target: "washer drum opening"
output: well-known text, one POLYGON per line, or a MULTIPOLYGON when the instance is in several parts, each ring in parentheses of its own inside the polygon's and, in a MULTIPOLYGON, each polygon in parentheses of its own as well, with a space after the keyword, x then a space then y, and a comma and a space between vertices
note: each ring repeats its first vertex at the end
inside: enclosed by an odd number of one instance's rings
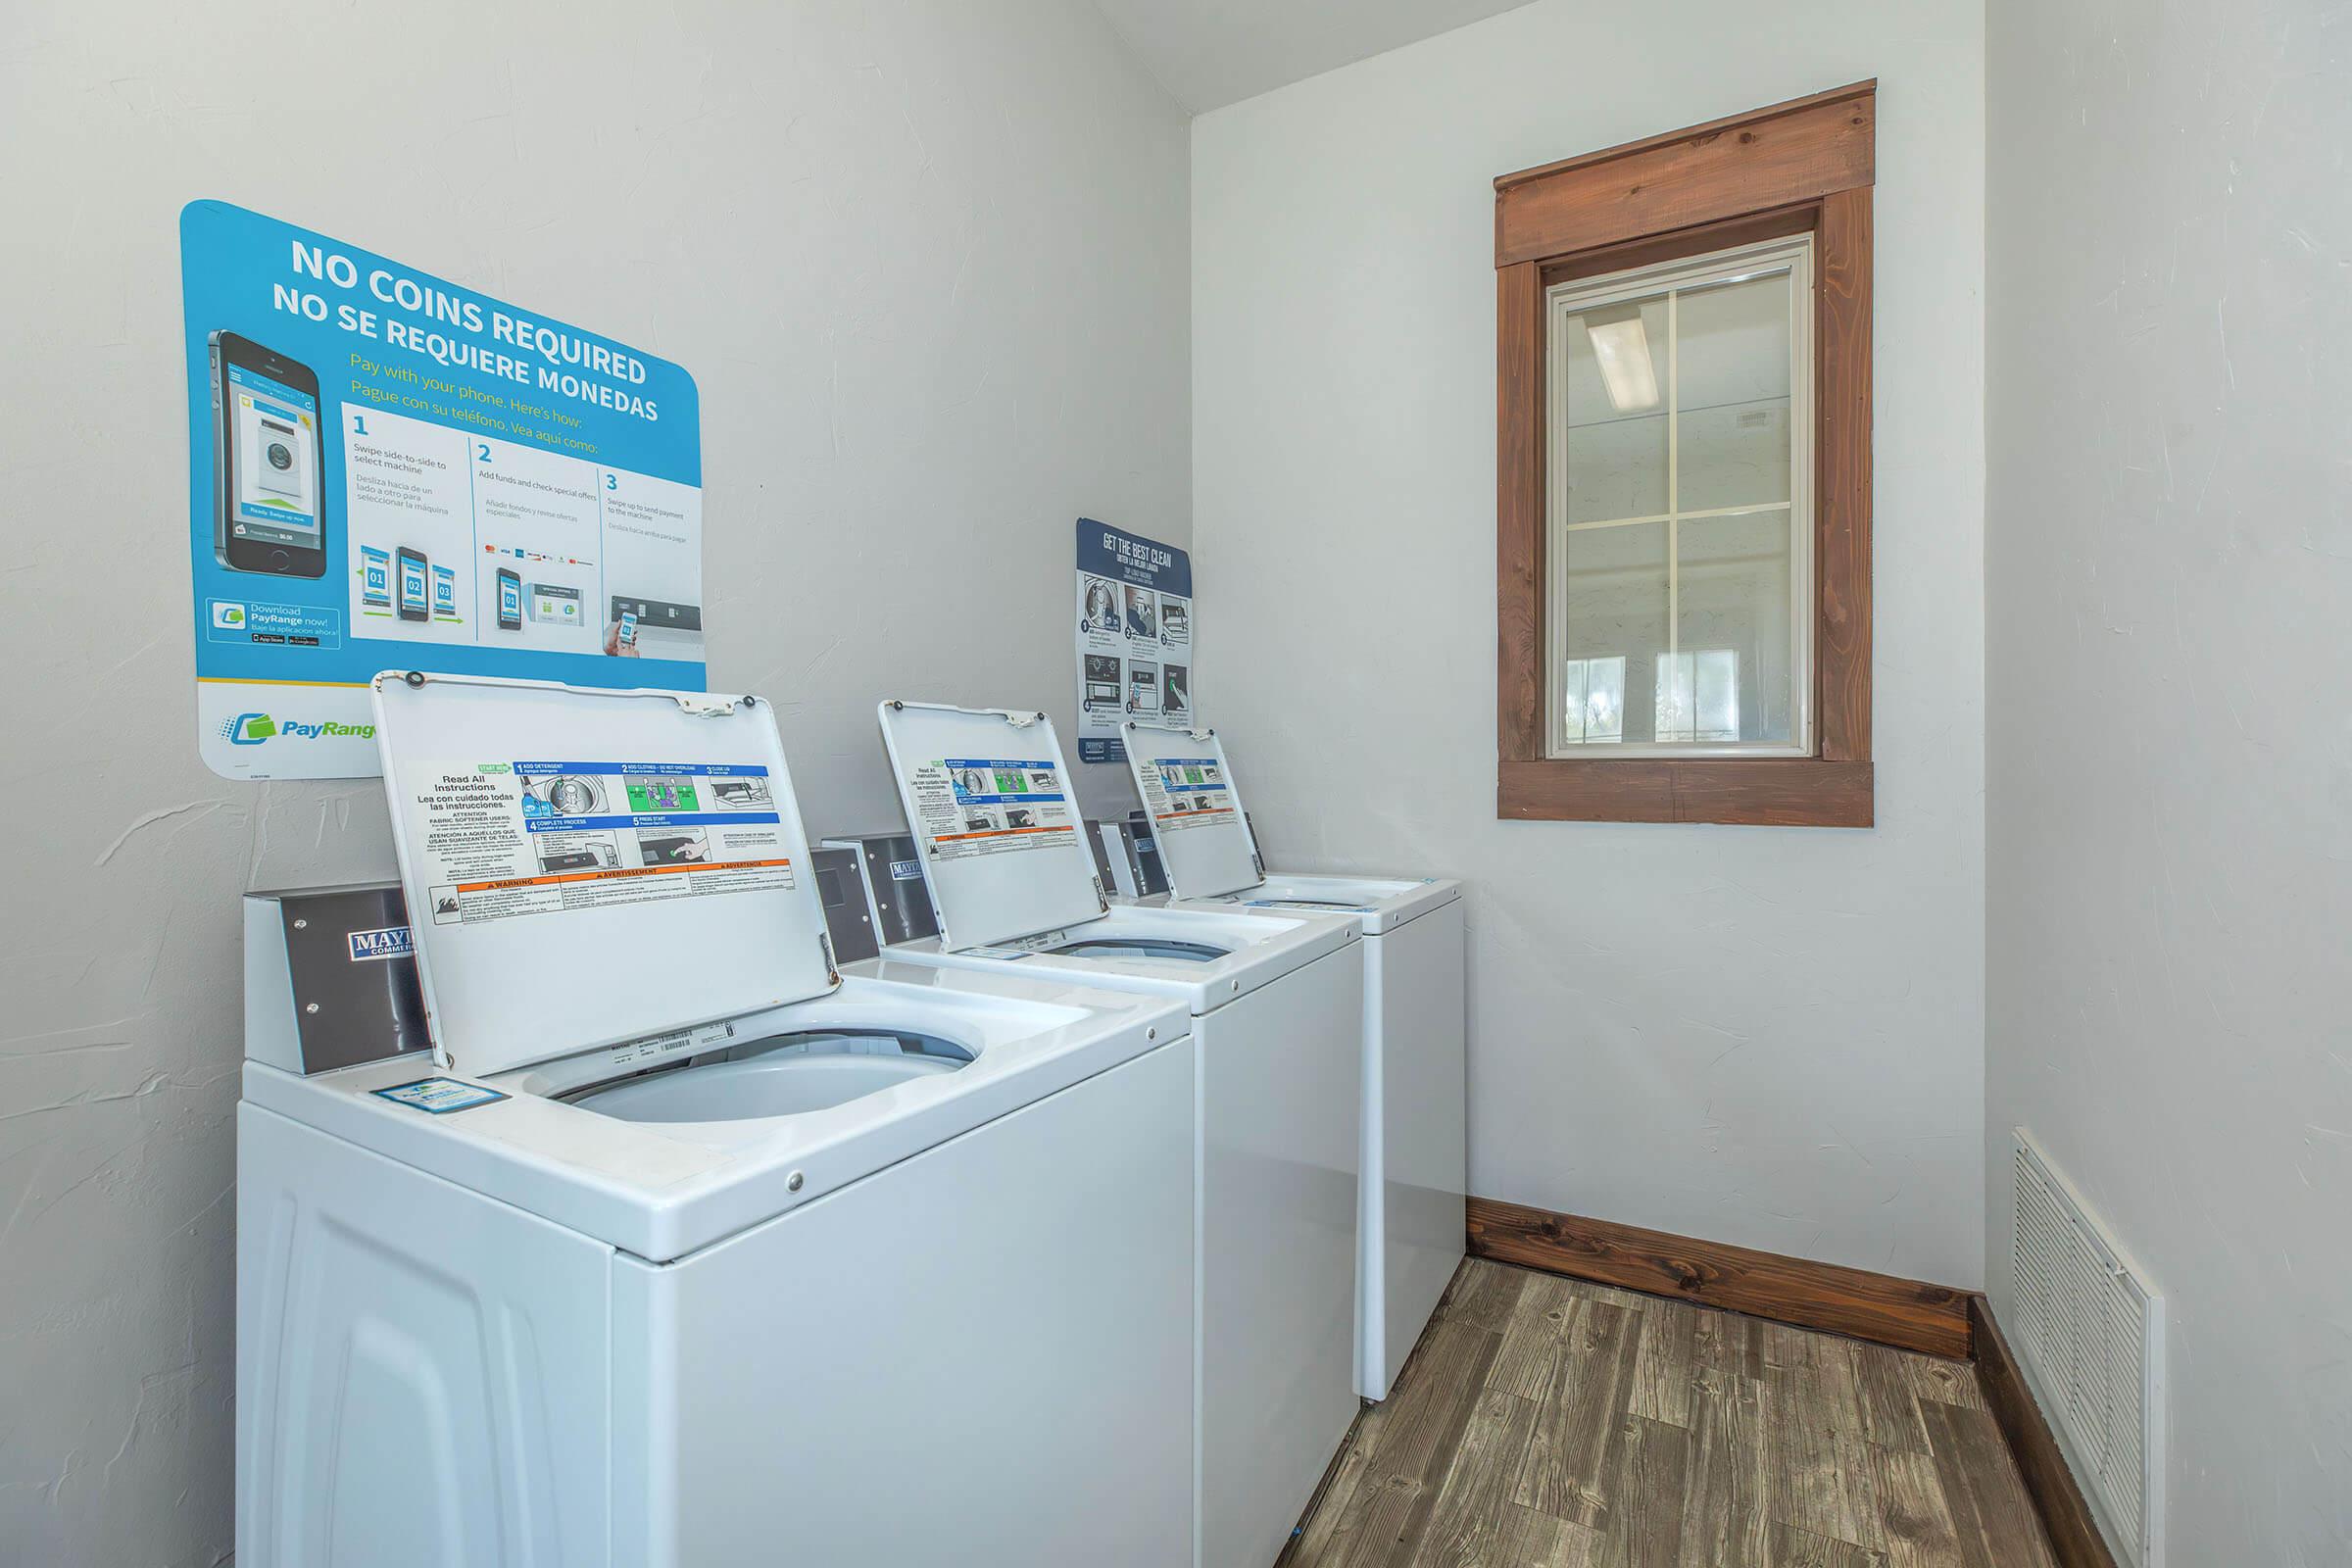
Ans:
POLYGON ((1203 944, 1174 939, 1135 938, 1103 938, 1083 940, 1045 950, 1054 955, 1087 957, 1146 957, 1198 962, 1213 961, 1228 955, 1226 950, 1203 944))
POLYGON ((971 1050, 941 1037, 903 1031, 846 1029, 800 1032, 734 1046, 612 1083, 592 1086, 565 1097, 573 1104, 616 1119, 653 1123, 724 1121, 796 1115, 827 1109, 908 1081, 955 1072, 975 1059, 971 1050))

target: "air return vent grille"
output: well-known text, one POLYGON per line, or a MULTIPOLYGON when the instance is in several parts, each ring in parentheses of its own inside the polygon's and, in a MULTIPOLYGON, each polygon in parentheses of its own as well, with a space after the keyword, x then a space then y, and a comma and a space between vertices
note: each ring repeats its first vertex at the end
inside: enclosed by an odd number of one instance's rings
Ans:
POLYGON ((2163 1385, 2163 1303, 2021 1128, 2015 1133, 2014 1322, 2008 1324, 2034 1391, 2054 1426, 2071 1466, 2120 1554, 2135 1568, 2162 1568, 2163 1385))

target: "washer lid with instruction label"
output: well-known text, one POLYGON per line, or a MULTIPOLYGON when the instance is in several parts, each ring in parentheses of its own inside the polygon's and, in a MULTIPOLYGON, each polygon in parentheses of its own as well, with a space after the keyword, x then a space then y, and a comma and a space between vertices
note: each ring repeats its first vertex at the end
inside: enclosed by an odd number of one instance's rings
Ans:
POLYGON ((879 711, 887 752, 935 909, 944 950, 985 946, 1098 919, 1108 907, 1075 803, 1072 781, 1051 721, 1040 713, 885 702, 879 711))
POLYGON ((838 983, 802 821, 770 708, 758 699, 652 690, 595 690, 539 682, 386 671, 373 681, 376 735, 430 1034, 441 1064, 474 1076, 693 1027, 829 993, 838 983))
POLYGON ((1123 730, 1126 755, 1155 839, 1172 897, 1183 899, 1214 898, 1256 887, 1265 880, 1263 868, 1221 744, 1214 731, 1173 729, 1128 721, 1123 730))

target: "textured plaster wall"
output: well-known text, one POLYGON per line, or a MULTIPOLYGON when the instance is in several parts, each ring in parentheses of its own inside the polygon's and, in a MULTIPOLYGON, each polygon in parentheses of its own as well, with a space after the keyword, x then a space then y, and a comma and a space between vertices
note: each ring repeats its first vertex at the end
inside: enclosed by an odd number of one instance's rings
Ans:
POLYGON ((1640 8, 1546 1, 1200 118, 1194 126, 1195 520, 1204 628, 1202 713, 1225 737, 1278 865, 1444 872, 1470 879, 1470 1183, 1476 1193, 1823 1259, 1973 1286, 1982 1274, 1982 7, 1973 0, 1824 0, 1802 14, 1724 0, 1640 8), (1873 75, 1879 78, 1876 510, 1878 828, 1870 832, 1503 822, 1494 819, 1494 175, 1873 75))
POLYGON ((1996 1311, 2010 1304, 2010 1129, 2027 1126, 2169 1298, 2172 1546, 2175 1568, 2242 1563, 2303 1568, 2352 1561, 2352 999, 2343 949, 2352 923, 2352 15, 2336 5, 2218 0, 1992 0, 1988 21, 1987 438, 1987 1267, 1996 1311))
POLYGON ((21 0, 0 9, 0 474, 5 474, 0 738, 16 812, 0 887, 0 1561, 33 1564, 212 1564, 230 1549, 233 1136, 240 1046, 238 895, 248 887, 389 874, 383 811, 375 784, 237 786, 210 776, 193 753, 177 210, 213 195, 295 220, 675 359, 699 378, 705 416, 710 681, 774 698, 814 830, 893 822, 871 709, 885 694, 1072 708, 1068 611, 1073 517, 1089 514, 1182 543, 1189 520, 1187 145, 1182 113, 1132 67, 1085 4, 551 4, 254 8, 21 0))

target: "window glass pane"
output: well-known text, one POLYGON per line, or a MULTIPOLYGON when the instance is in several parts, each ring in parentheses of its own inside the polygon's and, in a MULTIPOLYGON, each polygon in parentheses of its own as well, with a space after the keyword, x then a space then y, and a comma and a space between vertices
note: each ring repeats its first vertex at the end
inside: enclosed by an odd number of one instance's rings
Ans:
POLYGON ((1775 510, 1705 518, 1685 518, 1678 524, 1677 644, 1680 648, 1722 651, 1716 676, 1733 683, 1728 698, 1709 697, 1706 654, 1692 671, 1688 712, 1692 730, 1729 728, 1730 733, 1684 738, 1788 744, 1793 728, 1790 660, 1792 631, 1791 540, 1788 509, 1775 510))
POLYGON ((1716 649, 1680 652, 1660 661, 1654 682, 1654 727, 1657 740, 1693 743, 1727 743, 1739 738, 1739 711, 1740 659, 1736 651, 1716 649))
POLYGON ((1558 318, 1554 330, 1564 353, 1562 409, 1554 416, 1565 421, 1566 520, 1573 522, 1663 514, 1669 508, 1667 401, 1672 393, 1665 299, 1661 297, 1558 318))
POLYGON ((1624 692, 1646 690, 1656 660, 1669 648, 1670 616, 1667 524, 1660 522, 1563 530, 1554 541, 1563 554, 1565 595, 1561 660, 1584 664, 1588 713, 1593 688, 1602 681, 1592 666, 1610 661, 1605 689, 1612 727, 1602 738, 1635 742, 1650 740, 1647 712, 1625 712, 1624 692))
POLYGON ((1581 744, 1586 737, 1586 706, 1589 696, 1588 660, 1565 660, 1561 663, 1553 700, 1558 704, 1562 719, 1561 738, 1565 744, 1581 744))
POLYGON ((1694 732, 1691 657, 1685 654, 1661 658, 1654 670, 1653 732, 1657 741, 1691 741, 1694 732))
POLYGON ((1740 738, 1740 657, 1733 650, 1700 650, 1686 656, 1693 662, 1692 702, 1695 740, 1702 742, 1730 742, 1740 738))
POLYGON ((1790 408, 1789 275, 1784 271, 1733 284, 1680 291, 1676 311, 1679 511, 1687 512, 1790 501, 1790 408))
POLYGON ((1562 741, 1569 746, 1622 741, 1625 660, 1621 657, 1565 660, 1559 691, 1562 704, 1562 741))

